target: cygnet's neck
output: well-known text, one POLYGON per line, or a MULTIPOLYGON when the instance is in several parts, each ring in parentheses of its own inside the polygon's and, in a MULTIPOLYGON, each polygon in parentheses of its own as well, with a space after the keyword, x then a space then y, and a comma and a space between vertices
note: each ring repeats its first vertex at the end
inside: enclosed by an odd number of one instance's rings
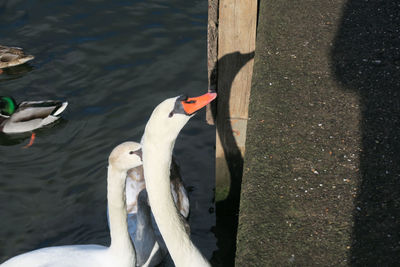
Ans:
POLYGON ((170 168, 172 156, 172 152, 176 137, 166 141, 165 138, 154 138, 158 136, 151 134, 147 134, 147 128, 146 128, 142 145, 144 173, 147 191, 151 208, 160 231, 170 254, 174 262, 177 267, 196 266, 210 266, 206 259, 205 259, 191 241, 189 236, 186 232, 182 218, 179 214, 173 200, 170 187, 170 168))
POLYGON ((112 165, 108 165, 108 174, 107 183, 108 181, 107 192, 110 227, 111 244, 109 249, 112 254, 120 259, 121 263, 121 266, 135 266, 136 262, 135 251, 128 231, 126 203, 125 198, 125 188, 127 172, 121 171, 112 167, 112 165))

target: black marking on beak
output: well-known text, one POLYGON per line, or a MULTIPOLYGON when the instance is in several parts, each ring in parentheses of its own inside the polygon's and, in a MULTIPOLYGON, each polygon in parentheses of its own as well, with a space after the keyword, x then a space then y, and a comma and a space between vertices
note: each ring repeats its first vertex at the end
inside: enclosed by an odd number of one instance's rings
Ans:
POLYGON ((139 150, 133 151, 132 155, 133 154, 137 155, 140 159, 142 161, 143 161, 142 156, 142 149, 137 149, 139 150))
MULTIPOLYGON (((171 117, 175 114, 181 114, 188 115, 185 111, 183 107, 182 102, 186 102, 188 98, 188 96, 186 95, 180 95, 176 100, 175 104, 174 109, 170 112, 169 117, 171 117)), ((190 101, 186 103, 192 103, 192 101, 190 101)))

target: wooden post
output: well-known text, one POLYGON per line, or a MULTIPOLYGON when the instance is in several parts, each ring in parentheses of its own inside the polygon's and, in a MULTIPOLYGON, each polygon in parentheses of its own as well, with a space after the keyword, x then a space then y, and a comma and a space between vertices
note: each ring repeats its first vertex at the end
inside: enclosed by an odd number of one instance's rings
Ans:
MULTIPOLYGON (((207 39, 207 51, 208 61, 207 59, 208 67, 208 91, 216 91, 217 87, 217 63, 218 31, 218 8, 219 0, 208 0, 208 16, 207 39)), ((207 104, 206 119, 208 124, 215 125, 216 107, 215 101, 208 105, 207 104)))
MULTIPOLYGON (((213 259, 217 266, 234 266, 234 260, 236 248, 236 237, 238 221, 239 205, 245 148, 248 109, 252 75, 255 46, 257 14, 257 0, 219 0, 218 33, 217 56, 218 60, 217 65, 217 90, 218 94, 216 106, 211 106, 212 113, 208 111, 208 118, 211 113, 217 128, 216 139, 216 188, 215 192, 216 208, 216 232, 218 251, 215 252, 213 259)), ((208 0, 212 2, 218 0, 208 0)))
POLYGON ((245 149, 246 133, 248 114, 248 109, 255 47, 257 15, 257 0, 220 0, 219 5, 218 48, 218 77, 217 120, 216 159, 216 199, 221 200, 231 194, 235 181, 232 181, 236 175, 241 181, 241 174, 243 163, 245 149))

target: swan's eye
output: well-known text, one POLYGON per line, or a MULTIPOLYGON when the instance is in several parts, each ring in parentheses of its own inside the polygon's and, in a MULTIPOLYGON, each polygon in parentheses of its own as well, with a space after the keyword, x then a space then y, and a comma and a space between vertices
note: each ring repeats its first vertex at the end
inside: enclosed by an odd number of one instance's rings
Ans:
POLYGON ((178 97, 177 101, 185 101, 189 98, 188 97, 187 95, 180 95, 182 96, 178 97))
POLYGON ((140 159, 141 161, 142 159, 142 151, 143 150, 139 149, 135 151, 131 151, 128 153, 132 155, 133 154, 137 155, 140 159))
POLYGON ((175 112, 171 111, 168 116, 170 118, 175 114, 173 113, 175 112))

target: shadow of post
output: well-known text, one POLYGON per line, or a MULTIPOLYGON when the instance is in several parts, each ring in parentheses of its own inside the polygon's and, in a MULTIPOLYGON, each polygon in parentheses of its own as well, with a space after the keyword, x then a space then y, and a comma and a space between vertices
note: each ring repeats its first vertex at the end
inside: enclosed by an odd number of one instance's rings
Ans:
MULTIPOLYGON (((254 52, 243 54, 237 52, 231 53, 224 56, 218 60, 218 94, 217 103, 212 103, 211 108, 218 133, 221 138, 221 142, 228 166, 230 177, 229 193, 226 199, 216 203, 216 218, 217 216, 216 229, 217 243, 219 250, 215 253, 213 265, 218 266, 233 266, 236 247, 236 236, 237 230, 240 195, 243 167, 243 158, 239 147, 235 139, 230 123, 227 123, 230 117, 230 110, 229 101, 231 97, 231 90, 234 79, 239 72, 254 56, 254 52)), ((215 66, 212 73, 216 73, 215 66)))
POLYGON ((349 0, 345 7, 341 24, 338 31, 332 52, 333 67, 337 78, 344 86, 359 93, 362 118, 361 124, 362 139, 360 161, 360 176, 359 193, 356 199, 355 206, 351 253, 351 264, 357 266, 395 266, 400 263, 400 15, 400 5, 398 1, 379 1, 349 0))

